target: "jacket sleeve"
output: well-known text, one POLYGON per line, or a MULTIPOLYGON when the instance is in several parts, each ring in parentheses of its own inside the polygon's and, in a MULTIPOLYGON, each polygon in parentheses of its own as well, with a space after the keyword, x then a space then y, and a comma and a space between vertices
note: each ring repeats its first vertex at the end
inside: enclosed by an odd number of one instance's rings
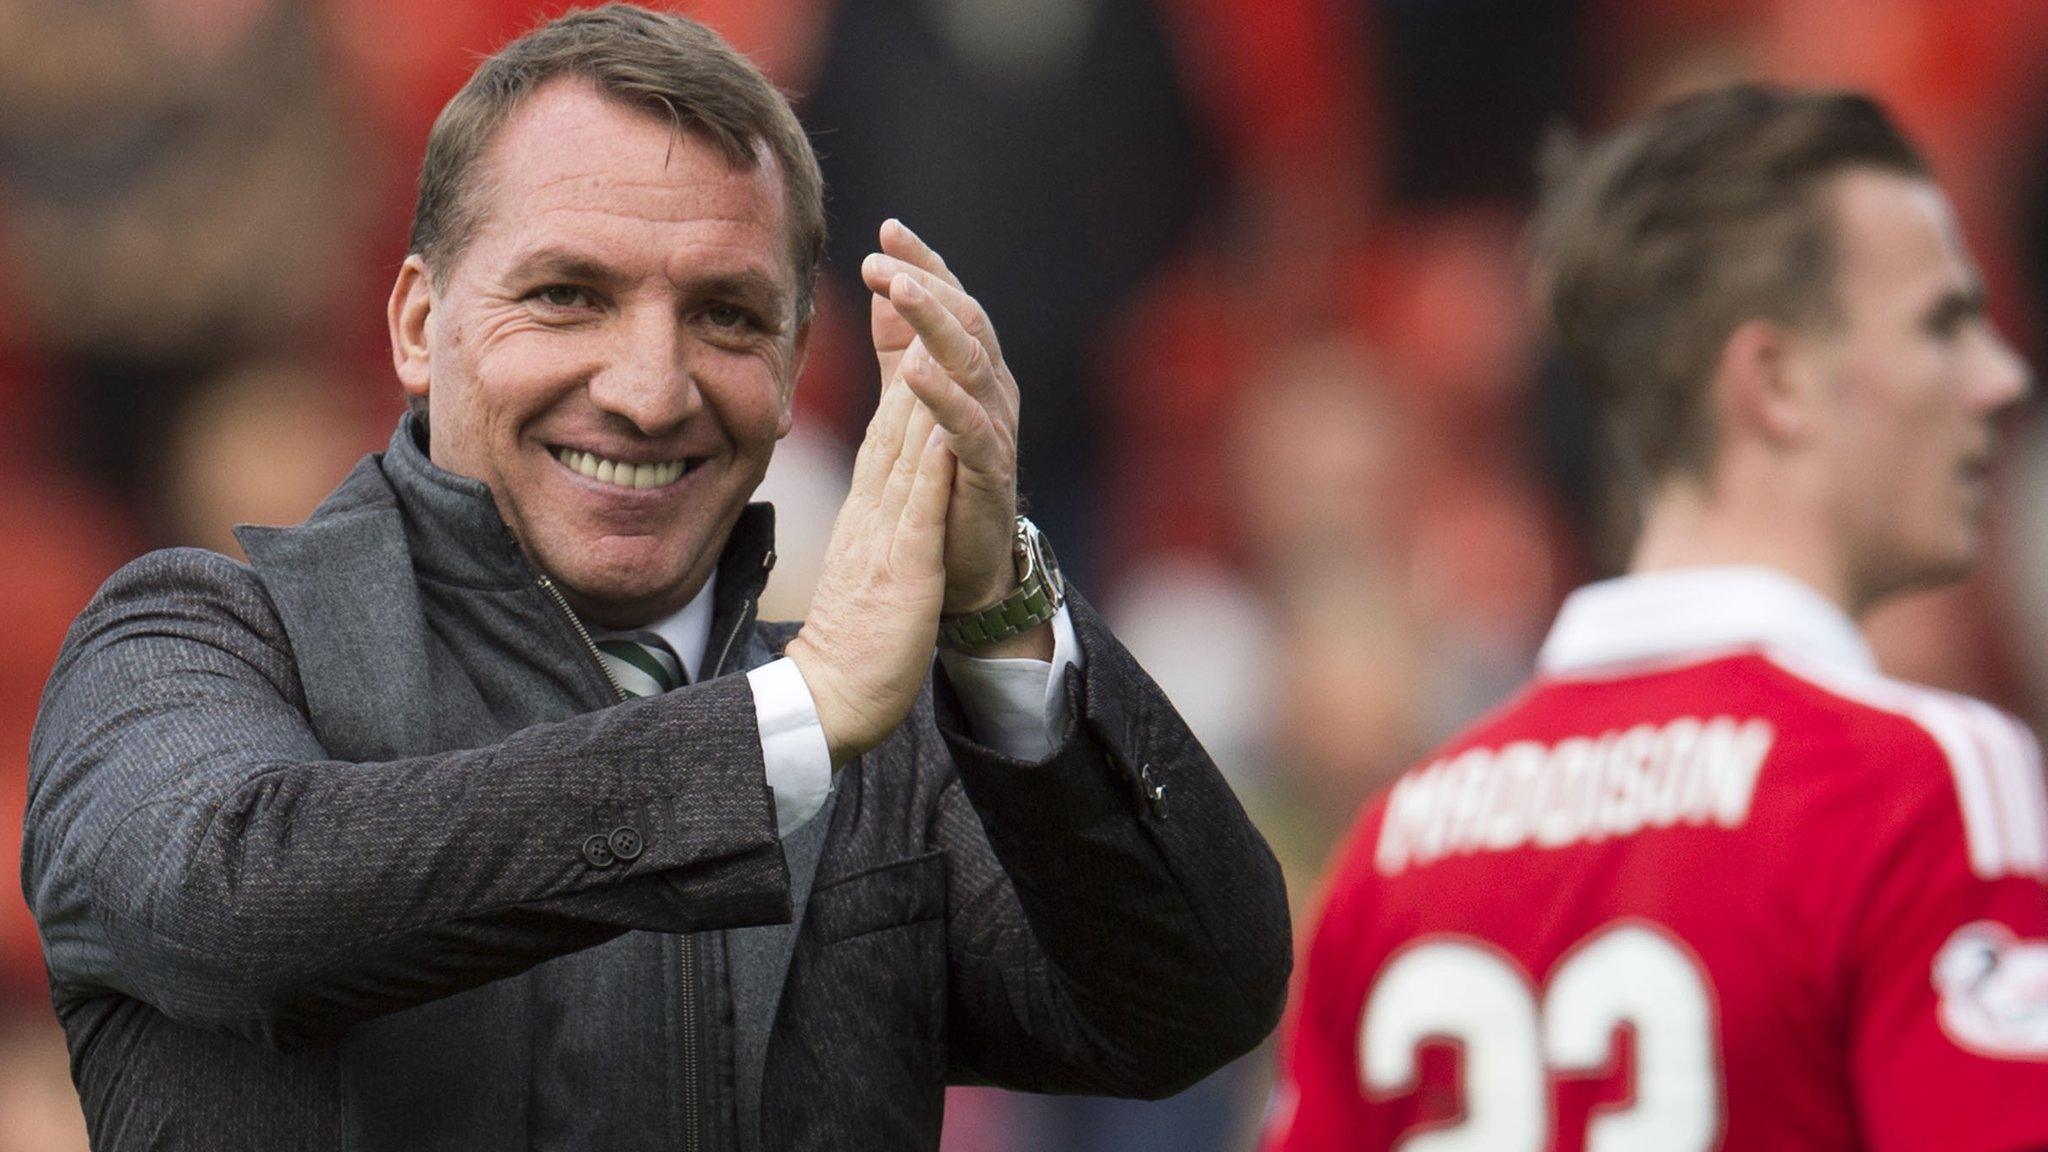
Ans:
POLYGON ((738 676, 519 732, 497 745, 369 764, 331 760, 310 731, 288 641, 252 572, 212 553, 177 551, 148 556, 115 575, 75 624, 46 689, 33 738, 22 877, 59 996, 116 992, 142 1000, 172 1019, 279 1045, 325 1039, 361 1019, 462 991, 637 928, 674 932, 786 920, 787 883, 746 680, 738 676), (632 859, 585 858, 586 841, 629 827, 643 845, 632 859))
POLYGON ((1217 769, 1165 697, 1083 601, 1073 598, 1073 619, 1085 654, 1083 670, 1068 669, 1071 728, 1048 759, 1035 764, 1012 760, 975 743, 941 675, 935 705, 971 811, 954 791, 941 811, 941 839, 956 860, 949 929, 949 1046, 956 1074, 1017 1089, 1154 1097, 1176 1092, 1262 1041, 1278 1023, 1293 961, 1286 895, 1279 866, 1217 769), (972 861, 991 852, 999 868, 978 870, 972 861))

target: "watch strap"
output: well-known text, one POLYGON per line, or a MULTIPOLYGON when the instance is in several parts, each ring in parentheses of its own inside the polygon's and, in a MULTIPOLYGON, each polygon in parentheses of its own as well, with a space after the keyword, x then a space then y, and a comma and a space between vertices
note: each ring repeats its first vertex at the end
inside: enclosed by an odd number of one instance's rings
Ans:
POLYGON ((1003 600, 979 611, 941 618, 937 642, 948 649, 964 651, 980 648, 1019 635, 1053 619, 1064 600, 1064 590, 1058 568, 1036 528, 1026 519, 1019 516, 1015 546, 1021 584, 1016 592, 1003 600))

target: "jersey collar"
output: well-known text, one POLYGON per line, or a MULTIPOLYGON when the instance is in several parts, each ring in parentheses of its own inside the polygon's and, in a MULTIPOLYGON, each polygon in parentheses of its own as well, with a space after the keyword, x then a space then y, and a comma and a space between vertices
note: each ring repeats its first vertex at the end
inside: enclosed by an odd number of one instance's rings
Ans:
POLYGON ((1616 665, 1683 660, 1730 649, 1765 648, 1804 660, 1872 672, 1877 666, 1870 649, 1849 617, 1808 585, 1773 568, 1729 566, 1686 569, 1629 575, 1589 585, 1574 592, 1566 601, 1537 659, 1540 673, 1572 676, 1616 665))

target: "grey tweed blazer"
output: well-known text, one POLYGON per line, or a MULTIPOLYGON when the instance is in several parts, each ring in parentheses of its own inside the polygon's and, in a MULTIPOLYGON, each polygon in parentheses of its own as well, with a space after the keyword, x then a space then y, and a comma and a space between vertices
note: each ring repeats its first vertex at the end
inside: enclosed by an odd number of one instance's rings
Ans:
POLYGON ((410 421, 302 526, 243 531, 252 567, 191 549, 146 555, 114 576, 75 624, 49 684, 33 741, 22 867, 95 1149, 341 1150, 936 1148, 945 1082, 1124 1095, 1170 1093, 1259 1042, 1276 1022, 1289 970, 1289 931, 1279 869, 1215 769, 1157 689, 1078 598, 1073 608, 1086 674, 1068 676, 1074 725, 1045 763, 1017 763, 977 744, 942 674, 887 742, 839 772, 829 808, 786 845, 777 841, 745 669, 772 658, 793 629, 755 624, 752 608, 771 562, 767 508, 748 509, 723 554, 706 680, 659 698, 618 703, 575 626, 520 555, 483 485, 433 468, 410 421))

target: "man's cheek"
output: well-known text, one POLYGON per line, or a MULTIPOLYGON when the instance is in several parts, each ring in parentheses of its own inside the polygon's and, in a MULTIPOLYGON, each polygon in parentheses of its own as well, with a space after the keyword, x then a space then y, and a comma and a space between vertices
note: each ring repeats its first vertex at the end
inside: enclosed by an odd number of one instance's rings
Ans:
POLYGON ((773 396, 750 398, 748 402, 735 411, 729 411, 725 424, 728 435, 733 441, 737 450, 742 453, 768 451, 782 435, 785 409, 773 396))

